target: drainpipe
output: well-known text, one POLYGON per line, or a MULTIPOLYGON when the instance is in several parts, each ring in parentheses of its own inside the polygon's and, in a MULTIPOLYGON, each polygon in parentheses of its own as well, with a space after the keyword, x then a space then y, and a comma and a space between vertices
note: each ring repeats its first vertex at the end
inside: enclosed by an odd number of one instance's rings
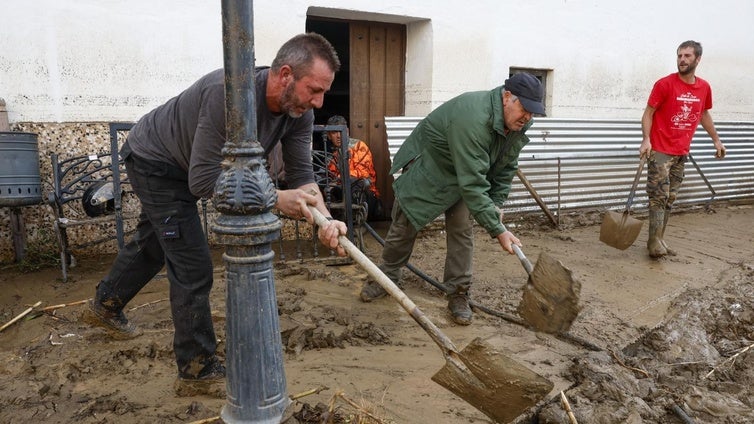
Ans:
POLYGON ((225 423, 279 423, 290 401, 287 395, 274 278, 272 270, 274 253, 270 244, 279 237, 280 221, 271 211, 277 200, 276 190, 265 168, 263 160, 264 151, 257 139, 257 129, 254 66, 253 0, 222 0, 223 39, 226 98, 226 125, 227 139, 223 149, 222 172, 216 183, 213 201, 219 213, 211 228, 225 248, 224 254, 226 289, 226 345, 227 397, 220 416, 225 423))

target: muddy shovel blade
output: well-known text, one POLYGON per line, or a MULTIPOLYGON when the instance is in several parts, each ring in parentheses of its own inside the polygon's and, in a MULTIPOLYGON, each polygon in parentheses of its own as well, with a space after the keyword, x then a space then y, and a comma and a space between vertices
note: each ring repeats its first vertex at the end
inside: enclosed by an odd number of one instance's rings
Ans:
POLYGON ((532 327, 536 330, 552 334, 564 333, 568 331, 581 310, 579 303, 581 283, 573 278, 572 271, 564 266, 560 261, 543 252, 529 275, 529 279, 523 290, 523 294, 517 310, 520 316, 532 327))
POLYGON ((508 353, 496 348, 480 338, 476 338, 459 353, 459 358, 465 367, 461 367, 453 361, 446 361, 445 365, 431 379, 478 409, 498 423, 509 423, 543 399, 553 388, 553 383, 510 358, 508 353))
POLYGON ((600 241, 610 246, 621 250, 625 250, 633 244, 638 237, 642 227, 643 221, 638 220, 630 216, 628 210, 621 213, 611 211, 607 211, 604 216, 600 229, 600 241))
POLYGON ((635 192, 646 161, 646 156, 641 156, 640 162, 631 187, 629 193, 625 210, 621 213, 611 211, 607 211, 604 216, 600 230, 600 241, 612 247, 622 250, 624 250, 631 246, 638 236, 640 232, 643 222, 631 217, 630 212, 635 192))

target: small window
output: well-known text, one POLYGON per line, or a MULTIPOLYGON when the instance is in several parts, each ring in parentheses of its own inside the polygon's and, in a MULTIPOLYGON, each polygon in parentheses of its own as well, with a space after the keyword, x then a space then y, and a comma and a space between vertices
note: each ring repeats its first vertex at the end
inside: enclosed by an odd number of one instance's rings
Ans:
POLYGON ((545 93, 543 103, 547 115, 550 116, 549 101, 550 97, 549 93, 552 92, 548 86, 548 82, 547 78, 551 70, 545 69, 530 68, 516 67, 509 67, 509 77, 519 73, 525 72, 530 74, 536 77, 542 84, 544 88, 545 93))

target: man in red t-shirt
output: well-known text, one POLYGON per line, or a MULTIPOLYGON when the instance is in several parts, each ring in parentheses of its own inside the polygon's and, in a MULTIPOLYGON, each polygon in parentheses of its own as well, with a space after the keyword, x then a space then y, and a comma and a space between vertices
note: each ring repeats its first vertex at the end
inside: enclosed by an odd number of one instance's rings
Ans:
POLYGON ((716 131, 713 120, 709 112, 712 106, 711 88, 705 80, 695 76, 695 70, 701 59, 702 47, 700 43, 691 40, 681 43, 677 50, 677 72, 660 79, 655 83, 642 117, 642 128, 643 138, 640 148, 640 157, 648 156, 647 192, 649 199, 649 235, 647 246, 650 257, 657 258, 676 254, 667 245, 663 239, 671 208, 684 178, 684 169, 693 135, 700 123, 712 139, 716 150, 716 157, 722 159, 725 155, 725 149, 716 131))

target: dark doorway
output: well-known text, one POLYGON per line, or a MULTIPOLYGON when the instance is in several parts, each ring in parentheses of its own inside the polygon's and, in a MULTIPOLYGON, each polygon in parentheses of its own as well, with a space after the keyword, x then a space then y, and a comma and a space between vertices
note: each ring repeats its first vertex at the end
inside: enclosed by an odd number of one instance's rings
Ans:
MULTIPOLYGON (((348 121, 350 136, 364 141, 371 150, 377 175, 377 184, 384 207, 383 211, 389 215, 393 204, 392 177, 389 172, 391 164, 384 123, 384 116, 400 116, 404 114, 406 35, 405 25, 356 20, 343 20, 308 17, 305 31, 319 33, 331 42, 341 61, 341 70, 337 73, 330 91, 326 94, 323 107, 315 112, 315 124, 325 124, 329 117, 336 114, 344 116, 348 121)), ((321 149, 324 145, 324 140, 314 138, 312 147, 321 149)))
MULTIPOLYGON (((314 110, 315 116, 315 125, 325 125, 328 118, 334 115, 342 115, 350 122, 349 110, 350 106, 350 66, 349 23, 344 21, 320 20, 307 19, 306 32, 315 32, 326 38, 334 47, 341 62, 341 69, 336 74, 330 91, 326 93, 324 103, 322 108, 314 110)), ((324 148, 323 133, 314 134, 313 147, 316 151, 324 148)), ((332 150, 332 146, 328 145, 328 151, 332 150)))

